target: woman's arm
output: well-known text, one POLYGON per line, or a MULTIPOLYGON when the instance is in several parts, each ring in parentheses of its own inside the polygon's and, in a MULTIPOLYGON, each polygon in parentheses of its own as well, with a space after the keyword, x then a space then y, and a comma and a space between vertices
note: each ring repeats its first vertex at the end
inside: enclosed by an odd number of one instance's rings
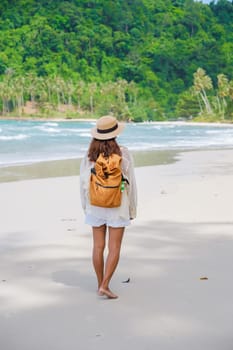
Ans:
POLYGON ((87 156, 86 156, 81 160, 80 169, 80 196, 82 207, 85 213, 87 204, 89 187, 90 171, 92 165, 87 156))
POLYGON ((132 155, 130 153, 127 148, 123 147, 121 148, 122 152, 122 160, 123 158, 122 167, 123 175, 128 179, 129 183, 127 187, 127 191, 129 202, 129 206, 130 218, 133 219, 136 217, 137 205, 137 189, 135 176, 134 167, 134 163, 132 155))

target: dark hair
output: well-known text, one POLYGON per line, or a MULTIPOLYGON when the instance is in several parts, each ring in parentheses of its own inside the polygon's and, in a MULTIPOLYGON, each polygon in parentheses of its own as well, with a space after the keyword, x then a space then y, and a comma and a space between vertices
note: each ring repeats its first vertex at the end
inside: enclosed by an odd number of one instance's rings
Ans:
POLYGON ((123 154, 122 153, 118 144, 115 138, 107 140, 98 140, 94 138, 93 138, 90 144, 88 152, 88 156, 89 160, 95 162, 100 154, 102 154, 105 156, 103 157, 108 157, 113 154, 117 154, 121 156, 123 154))

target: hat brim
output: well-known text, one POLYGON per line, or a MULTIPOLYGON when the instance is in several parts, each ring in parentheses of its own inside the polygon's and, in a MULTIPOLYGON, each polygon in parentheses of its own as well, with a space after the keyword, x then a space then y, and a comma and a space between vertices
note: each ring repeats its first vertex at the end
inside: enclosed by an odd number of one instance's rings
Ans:
POLYGON ((97 131, 97 127, 95 127, 91 129, 91 133, 92 137, 98 140, 106 140, 114 138, 120 134, 123 130, 125 128, 125 124, 123 123, 119 123, 118 121, 118 125, 117 129, 112 132, 108 133, 100 133, 97 131))

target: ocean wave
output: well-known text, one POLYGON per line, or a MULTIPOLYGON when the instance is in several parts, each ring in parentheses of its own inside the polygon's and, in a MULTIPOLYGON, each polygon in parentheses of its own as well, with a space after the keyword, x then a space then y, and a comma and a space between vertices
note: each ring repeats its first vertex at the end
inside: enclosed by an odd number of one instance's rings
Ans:
MULTIPOLYGON (((75 157, 79 157, 87 151, 91 137, 90 130, 95 123, 67 123, 45 122, 41 123, 35 122, 20 123, 12 122, 6 125, 0 124, 0 140, 1 164, 12 163, 27 163, 58 159, 66 159, 75 157), (25 142, 19 140, 24 140, 28 138, 25 142)), ((187 125, 167 123, 133 123, 127 124, 124 133, 121 134, 119 142, 134 151, 165 150, 174 150, 206 148, 226 148, 233 147, 233 127, 229 128, 225 126, 216 128, 211 125, 207 126, 199 125, 187 125)))
POLYGON ((90 129, 88 128, 66 128, 65 131, 68 131, 72 133, 81 133, 90 131, 90 129))
POLYGON ((30 137, 29 135, 21 134, 13 136, 0 136, 0 140, 4 141, 15 140, 22 140, 26 139, 30 137))
POLYGON ((166 123, 168 124, 163 125, 162 123, 160 126, 161 128, 166 129, 173 129, 179 127, 180 127, 180 125, 170 124, 166 123))
POLYGON ((43 133, 43 132, 50 135, 51 136, 53 136, 53 134, 60 134, 60 136, 68 136, 77 134, 77 136, 81 135, 85 133, 87 134, 90 130, 91 129, 85 128, 80 129, 76 128, 57 128, 41 126, 34 127, 43 133))
POLYGON ((130 143, 126 144, 127 147, 132 150, 138 150, 136 151, 144 150, 142 151, 147 150, 148 150, 160 148, 166 146, 166 144, 158 143, 153 143, 155 144, 151 143, 142 142, 138 143, 130 143))
POLYGON ((53 127, 49 127, 47 128, 43 128, 43 131, 50 133, 59 133, 63 130, 52 128, 53 127))
POLYGON ((65 130, 63 129, 59 129, 51 127, 47 127, 43 125, 44 126, 37 126, 33 128, 36 129, 37 129, 43 132, 50 133, 59 133, 65 130))
POLYGON ((79 136, 82 137, 90 137, 91 136, 90 133, 84 132, 82 133, 80 133, 79 136))
POLYGON ((47 122, 43 124, 45 125, 43 126, 59 126, 59 124, 54 122, 47 122))
POLYGON ((206 134, 219 134, 223 132, 223 130, 208 130, 207 129, 206 134))
POLYGON ((155 125, 153 125, 152 128, 155 129, 161 130, 161 126, 155 125))
POLYGON ((216 134, 214 135, 218 134, 220 135, 224 134, 228 134, 233 135, 233 130, 231 129, 219 129, 217 130, 208 130, 207 129, 206 134, 216 134))
POLYGON ((230 136, 228 137, 221 138, 218 140, 213 140, 213 144, 215 143, 220 145, 224 145, 222 146, 226 145, 226 146, 228 145, 232 146, 233 144, 233 135, 231 138, 230 136))
POLYGON ((183 139, 178 139, 171 141, 164 142, 162 141, 148 143, 148 142, 131 143, 127 143, 126 145, 129 149, 137 151, 159 150, 166 149, 187 149, 194 148, 192 149, 203 147, 210 147, 219 146, 224 148, 225 147, 232 146, 233 144, 233 137, 227 137, 229 138, 219 139, 209 139, 207 140, 199 138, 191 139, 187 140, 183 139))

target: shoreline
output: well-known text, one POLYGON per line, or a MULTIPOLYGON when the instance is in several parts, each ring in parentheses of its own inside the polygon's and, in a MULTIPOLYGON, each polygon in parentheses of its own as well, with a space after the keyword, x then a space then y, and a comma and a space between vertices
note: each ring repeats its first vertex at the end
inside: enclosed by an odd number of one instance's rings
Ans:
POLYGON ((85 121, 90 122, 94 122, 98 119, 96 118, 59 118, 35 117, 0 117, 0 122, 1 120, 8 121, 12 120, 15 121, 36 121, 55 122, 72 122, 76 121, 85 122, 85 121))
MULTIPOLYGON (((4 183, 11 182, 29 180, 63 177, 79 176, 80 163, 82 158, 75 158, 73 159, 67 159, 43 161, 28 164, 16 165, 12 165, 0 167, 0 183, 4 183)), ((233 148, 224 148, 226 149, 219 148, 209 149, 201 148, 199 149, 187 149, 144 151, 137 151, 131 152, 132 156, 133 156, 135 168, 139 168, 151 166, 156 166, 172 164, 178 162, 182 158, 182 154, 188 153, 192 153, 196 154, 204 152, 210 152, 210 154, 214 154, 214 152, 232 152, 233 148)))
MULTIPOLYGON (((17 182, 19 181, 52 178, 79 176, 80 163, 82 158, 74 158, 68 159, 42 161, 28 164, 16 165, 12 165, 0 167, 0 183, 17 182)), ((154 166, 159 166, 173 164, 181 160, 183 154, 187 153, 202 154, 202 152, 209 152, 209 154, 214 154, 214 152, 224 152, 228 153, 233 152, 233 148, 217 148, 211 149, 202 148, 198 149, 186 149, 146 151, 132 151, 131 153, 133 157, 135 168, 140 168, 154 166)))
MULTIPOLYGON (((128 121, 122 121, 126 123, 145 124, 150 124, 179 125, 187 125, 208 126, 226 126, 233 127, 233 122, 221 122, 223 121, 215 122, 199 122, 201 121, 196 122, 192 120, 191 121, 187 120, 182 121, 178 120, 173 120, 171 121, 168 120, 164 121, 144 121, 140 122, 128 121)), ((1 120, 8 121, 12 120, 15 121, 35 121, 54 122, 97 122, 95 121, 99 118, 50 118, 44 117, 46 118, 40 117, 0 117, 0 122, 1 120)))
MULTIPOLYGON (((81 158, 73 158, 75 159, 70 159, 54 160, 37 162, 28 164, 16 165, 12 165, 0 167, 1 172, 0 175, 0 182, 9 182, 26 180, 35 179, 56 177, 77 176, 79 175, 79 170, 81 158)), ((134 159, 135 167, 141 167, 146 166, 167 164, 175 162, 177 157, 178 151, 174 151, 170 150, 166 151, 158 150, 160 151, 145 151, 131 152, 134 159)))

